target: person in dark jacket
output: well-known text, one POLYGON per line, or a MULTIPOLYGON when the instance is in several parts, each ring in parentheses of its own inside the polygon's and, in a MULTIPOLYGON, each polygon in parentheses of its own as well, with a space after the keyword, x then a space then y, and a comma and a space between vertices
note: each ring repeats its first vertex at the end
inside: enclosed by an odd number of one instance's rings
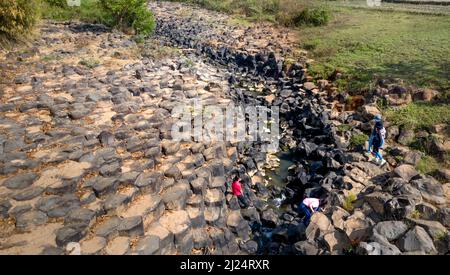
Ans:
POLYGON ((370 154, 369 157, 369 161, 373 161, 382 166, 386 164, 386 160, 382 157, 380 150, 381 148, 384 144, 385 129, 380 115, 376 115, 375 118, 375 125, 372 131, 371 135, 369 139, 369 146, 368 150, 370 154))

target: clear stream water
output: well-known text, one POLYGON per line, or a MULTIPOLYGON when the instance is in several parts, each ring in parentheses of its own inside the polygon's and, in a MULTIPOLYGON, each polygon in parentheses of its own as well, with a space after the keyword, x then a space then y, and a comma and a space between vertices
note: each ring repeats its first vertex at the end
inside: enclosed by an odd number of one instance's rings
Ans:
MULTIPOLYGON (((267 168, 265 172, 266 174, 266 178, 268 181, 268 186, 275 186, 282 190, 284 190, 287 184, 287 178, 289 174, 288 168, 297 163, 298 158, 296 154, 298 154, 292 150, 287 151, 279 151, 276 155, 279 159, 279 166, 272 170, 267 168)), ((279 214, 286 210, 286 205, 284 205, 285 196, 282 193, 281 197, 273 199, 269 199, 268 203, 270 207, 274 208, 279 214)))
POLYGON ((266 177, 269 182, 269 185, 274 185, 278 187, 283 188, 285 187, 287 183, 286 179, 289 174, 288 169, 288 168, 294 164, 295 164, 295 153, 291 151, 280 151, 276 156, 280 159, 280 163, 278 167, 277 167, 273 170, 267 169, 266 172, 266 177))

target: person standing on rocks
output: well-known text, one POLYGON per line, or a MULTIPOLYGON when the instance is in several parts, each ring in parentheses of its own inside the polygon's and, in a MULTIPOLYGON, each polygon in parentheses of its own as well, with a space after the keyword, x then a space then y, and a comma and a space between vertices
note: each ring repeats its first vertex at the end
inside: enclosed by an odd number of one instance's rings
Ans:
MULTIPOLYGON (((303 220, 304 225, 308 227, 310 220, 311 217, 315 212, 320 211, 321 202, 319 199, 315 198, 307 198, 306 196, 302 202, 299 207, 299 209, 303 212, 305 216, 303 220)), ((323 200, 321 204, 324 204, 323 200)))
POLYGON ((386 131, 383 125, 383 122, 381 118, 381 115, 376 115, 375 118, 375 125, 372 131, 371 135, 369 139, 369 146, 368 150, 369 154, 369 161, 375 162, 381 166, 385 165, 386 164, 386 160, 382 157, 380 150, 384 144, 385 140, 385 135, 386 131))
POLYGON ((247 199, 245 198, 244 193, 242 189, 241 179, 237 176, 235 176, 232 183, 232 194, 236 196, 241 207, 242 208, 247 208, 249 207, 249 203, 247 199))

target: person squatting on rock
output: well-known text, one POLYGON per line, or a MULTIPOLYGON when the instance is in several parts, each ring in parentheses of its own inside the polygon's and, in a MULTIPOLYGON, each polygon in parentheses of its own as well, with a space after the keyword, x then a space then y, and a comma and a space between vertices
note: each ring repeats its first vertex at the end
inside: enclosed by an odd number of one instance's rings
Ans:
POLYGON ((322 200, 322 201, 316 198, 309 198, 305 197, 299 206, 299 210, 301 210, 304 214, 303 222, 305 226, 308 226, 312 215, 316 212, 321 210, 320 206, 324 205, 326 201, 322 200))
POLYGON ((383 125, 383 122, 381 118, 381 115, 376 115, 374 121, 375 119, 375 125, 372 131, 371 135, 369 139, 368 155, 368 160, 372 162, 374 162, 382 166, 387 163, 382 156, 380 150, 384 144, 385 142, 385 137, 386 131, 383 125))
POLYGON ((232 183, 232 193, 237 197, 239 204, 241 208, 248 208, 250 204, 245 196, 243 191, 242 188, 241 179, 237 176, 235 176, 232 183))

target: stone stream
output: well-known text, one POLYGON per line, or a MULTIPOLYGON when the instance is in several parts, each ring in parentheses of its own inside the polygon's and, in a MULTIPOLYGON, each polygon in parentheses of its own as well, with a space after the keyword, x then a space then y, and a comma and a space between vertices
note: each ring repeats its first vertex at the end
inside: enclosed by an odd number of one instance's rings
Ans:
MULTIPOLYGON (((367 162, 361 151, 349 149, 350 132, 337 127, 343 124, 352 124, 355 132, 369 129, 374 112, 372 107, 364 105, 361 112, 344 112, 334 108, 340 101, 332 84, 325 80, 313 83, 307 74, 305 53, 295 50, 295 37, 290 31, 267 24, 239 25, 226 15, 178 3, 153 1, 148 4, 157 18, 156 34, 142 45, 137 45, 131 37, 99 25, 45 22, 40 28, 40 35, 28 46, 0 55, 0 254, 220 254, 446 254, 449 249, 449 184, 442 184, 430 176, 420 175, 409 162, 393 163, 382 168, 367 162), (280 108, 280 152, 268 155, 261 149, 264 143, 194 142, 174 142, 171 137, 172 124, 177 120, 170 114, 174 107, 200 99, 204 106, 212 105, 226 108, 230 103, 280 108), (314 215, 310 225, 306 229, 295 209, 304 194, 329 200, 325 212, 314 215), (253 205, 242 210, 231 194, 231 177, 240 174, 253 205), (342 208, 350 194, 357 197, 346 210, 342 208)), ((388 141, 388 146, 395 147, 394 142, 388 141)))

